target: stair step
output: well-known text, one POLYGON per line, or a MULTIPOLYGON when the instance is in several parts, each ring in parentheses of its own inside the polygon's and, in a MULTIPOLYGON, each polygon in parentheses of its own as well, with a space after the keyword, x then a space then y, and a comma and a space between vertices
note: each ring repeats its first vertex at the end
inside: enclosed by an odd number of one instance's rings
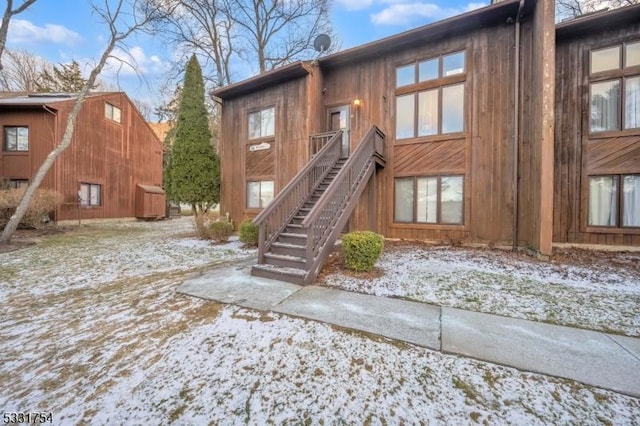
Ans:
POLYGON ((306 246, 307 239, 306 234, 281 233, 277 238, 277 242, 288 244, 293 244, 307 247, 306 246))
POLYGON ((306 235, 305 229, 299 224, 289 223, 285 228, 285 233, 296 234, 302 234, 306 235))
POLYGON ((290 223, 293 224, 301 224, 304 220, 306 217, 306 215, 297 215, 292 218, 290 223))
POLYGON ((306 270, 306 259, 298 256, 293 256, 287 255, 277 254, 271 253, 265 253, 264 258, 265 265, 266 264, 282 267, 306 270))
POLYGON ((284 268, 266 264, 262 264, 260 265, 253 265, 251 272, 253 276, 255 276, 287 282, 295 284, 302 284, 303 281, 306 274, 306 271, 300 269, 290 268, 284 268))
POLYGON ((275 254, 287 255, 291 256, 304 257, 306 256, 306 247, 301 245, 282 243, 278 242, 274 242, 271 246, 271 252, 275 254))

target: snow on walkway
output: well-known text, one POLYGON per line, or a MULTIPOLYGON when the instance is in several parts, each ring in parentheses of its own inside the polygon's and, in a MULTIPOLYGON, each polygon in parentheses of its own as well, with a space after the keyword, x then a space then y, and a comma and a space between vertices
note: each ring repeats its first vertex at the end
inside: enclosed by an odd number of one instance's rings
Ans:
POLYGON ((491 424, 640 423, 640 400, 572 382, 440 353, 295 318, 221 305, 174 293, 187 276, 219 262, 256 253, 241 249, 237 242, 215 247, 184 235, 191 230, 188 218, 175 221, 113 225, 46 239, 41 245, 0 255, 0 290, 4 311, 0 321, 0 406, 5 412, 52 411, 54 424, 263 424, 268 423, 369 424, 460 424, 486 421, 491 424))

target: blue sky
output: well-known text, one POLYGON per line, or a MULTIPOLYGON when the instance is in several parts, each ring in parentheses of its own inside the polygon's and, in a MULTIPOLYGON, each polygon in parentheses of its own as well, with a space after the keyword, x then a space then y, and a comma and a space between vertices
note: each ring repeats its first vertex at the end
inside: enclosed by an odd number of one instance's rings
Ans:
MULTIPOLYGON (((53 63, 66 63, 74 59, 83 64, 96 62, 102 52, 106 35, 106 28, 92 12, 90 4, 87 0, 39 0, 26 11, 14 18, 10 27, 7 44, 10 49, 23 49, 40 56, 53 63)), ((331 16, 335 31, 339 38, 342 49, 346 49, 487 5, 490 1, 432 0, 425 1, 411 0, 333 0, 331 16)), ((118 56, 135 60, 138 73, 127 67, 110 67, 99 77, 104 81, 127 92, 129 96, 152 104, 157 103, 158 90, 168 69, 172 53, 156 39, 143 35, 137 35, 127 40, 126 50, 116 51, 118 56)), ((234 73, 240 79, 248 77, 248 71, 238 70, 234 73)))

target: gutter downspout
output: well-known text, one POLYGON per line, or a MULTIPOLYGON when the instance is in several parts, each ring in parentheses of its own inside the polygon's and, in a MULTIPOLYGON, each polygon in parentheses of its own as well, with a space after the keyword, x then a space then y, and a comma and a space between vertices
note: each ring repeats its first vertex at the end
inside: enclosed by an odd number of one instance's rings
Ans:
POLYGON ((519 145, 520 123, 519 117, 520 89, 520 26, 525 0, 520 0, 519 6, 515 20, 515 53, 514 90, 514 130, 513 141, 514 145, 513 172, 513 180, 512 185, 514 201, 513 206, 512 235, 513 238, 512 245, 513 250, 516 250, 518 246, 518 229, 519 201, 518 197, 519 191, 518 179, 519 175, 519 145))

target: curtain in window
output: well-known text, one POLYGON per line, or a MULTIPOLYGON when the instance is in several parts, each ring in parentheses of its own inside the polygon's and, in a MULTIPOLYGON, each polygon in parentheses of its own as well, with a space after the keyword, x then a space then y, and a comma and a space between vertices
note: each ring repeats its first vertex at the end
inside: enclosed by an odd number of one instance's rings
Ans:
POLYGON ((640 128, 640 77, 626 78, 625 85, 625 129, 640 128))
POLYGON ((260 182, 247 182, 247 208, 260 208, 260 182))
POLYGON ((588 221, 590 226, 617 226, 617 177, 613 176, 604 176, 600 177, 589 177, 589 219, 588 221))
POLYGON ((619 130, 619 112, 620 80, 615 80, 591 84, 591 131, 597 132, 602 131, 619 130))
POLYGON ((415 136, 414 131, 415 101, 415 97, 414 93, 409 95, 399 96, 396 99, 396 139, 411 138, 415 136))
POLYGON ((640 175, 632 175, 623 177, 623 226, 636 227, 640 227, 640 175))
POLYGON ((464 84, 460 84, 456 85, 443 87, 442 92, 442 134, 447 133, 460 132, 464 131, 464 84))
POLYGON ((431 177, 427 178, 417 178, 417 222, 426 223, 437 223, 437 177, 431 177))
POLYGON ((459 224, 463 223, 463 195, 464 191, 463 178, 462 176, 449 176, 441 178, 441 222, 444 223, 459 224))
POLYGON ((413 222, 414 191, 414 178, 400 178, 395 180, 395 209, 394 222, 413 222))
POLYGON ((418 93, 418 136, 424 136, 438 134, 438 89, 418 93))

